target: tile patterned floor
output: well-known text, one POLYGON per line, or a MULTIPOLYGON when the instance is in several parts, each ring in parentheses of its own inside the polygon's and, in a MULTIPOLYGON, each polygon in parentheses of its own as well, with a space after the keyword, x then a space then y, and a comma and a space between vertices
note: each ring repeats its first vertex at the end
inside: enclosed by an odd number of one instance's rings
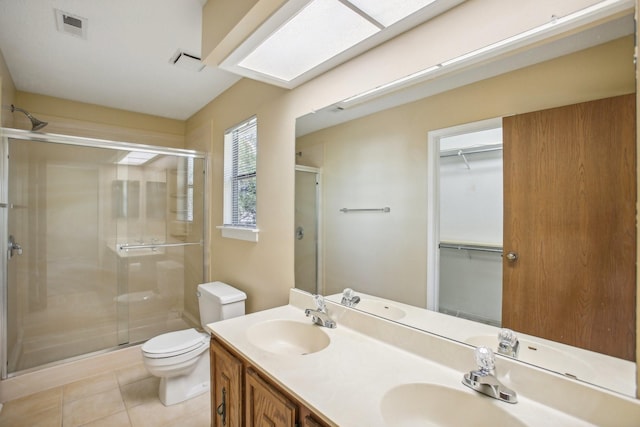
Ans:
POLYGON ((166 407, 159 401, 158 394, 159 379, 150 375, 141 362, 117 370, 40 392, 5 403, 0 413, 0 427, 158 427, 210 427, 210 394, 206 393, 182 403, 166 407))

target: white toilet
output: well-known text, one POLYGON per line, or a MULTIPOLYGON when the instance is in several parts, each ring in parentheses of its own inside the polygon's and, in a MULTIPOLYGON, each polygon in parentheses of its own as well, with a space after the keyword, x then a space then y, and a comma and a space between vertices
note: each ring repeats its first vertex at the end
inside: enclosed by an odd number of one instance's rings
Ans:
MULTIPOLYGON (((160 335, 149 340, 142 347, 142 353, 145 366, 152 375, 160 377, 159 398, 165 406, 173 405, 196 396, 209 390, 210 386, 209 348, 210 337, 208 333, 198 331, 193 328, 160 335)), ((246 294, 220 281, 198 285, 198 293, 200 316, 200 322, 203 327, 209 323, 244 315, 246 294)))

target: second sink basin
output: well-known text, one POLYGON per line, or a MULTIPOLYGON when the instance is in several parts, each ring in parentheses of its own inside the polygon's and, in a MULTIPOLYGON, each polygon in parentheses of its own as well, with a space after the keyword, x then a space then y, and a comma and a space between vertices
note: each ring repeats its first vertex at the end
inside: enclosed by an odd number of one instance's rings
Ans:
POLYGON ((327 347, 330 342, 329 336, 319 327, 310 323, 306 323, 289 320, 271 320, 254 325, 247 330, 247 336, 250 342, 263 350, 282 355, 304 355, 317 352, 327 347))
MULTIPOLYGON (((595 374, 594 369, 578 357, 558 349, 553 348, 544 344, 523 339, 520 339, 520 348, 518 358, 521 361, 543 367, 561 374, 586 381, 591 381, 595 374)), ((486 346, 496 350, 499 342, 495 336, 487 335, 480 335, 467 338, 465 342, 472 345, 479 346, 486 346)))
POLYGON ((448 426, 496 426, 527 427, 508 412, 508 404, 482 396, 435 384, 425 383, 411 383, 401 385, 390 390, 384 395, 381 404, 381 410, 384 421, 390 426, 399 427, 448 426))
POLYGON ((369 313, 392 320, 397 320, 403 318, 406 314, 403 310, 384 301, 373 299, 367 298, 363 298, 356 306, 356 308, 369 313))

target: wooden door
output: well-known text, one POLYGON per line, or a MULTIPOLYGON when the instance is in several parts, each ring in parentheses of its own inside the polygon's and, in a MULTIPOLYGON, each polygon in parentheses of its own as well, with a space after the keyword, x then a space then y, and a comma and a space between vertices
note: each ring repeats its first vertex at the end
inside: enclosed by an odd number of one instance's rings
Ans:
POLYGON ((503 326, 517 331, 630 360, 635 360, 635 329, 636 193, 635 94, 632 94, 508 117, 503 120, 504 156, 504 205, 503 326), (518 259, 512 262, 507 259, 508 252, 517 253, 518 259))
POLYGON ((236 358, 223 348, 216 341, 211 341, 211 398, 212 426, 217 427, 242 427, 242 379, 243 365, 241 361, 236 358))
POLYGON ((249 368, 246 377, 246 427, 296 427, 296 406, 290 401, 258 376, 256 372, 249 368))

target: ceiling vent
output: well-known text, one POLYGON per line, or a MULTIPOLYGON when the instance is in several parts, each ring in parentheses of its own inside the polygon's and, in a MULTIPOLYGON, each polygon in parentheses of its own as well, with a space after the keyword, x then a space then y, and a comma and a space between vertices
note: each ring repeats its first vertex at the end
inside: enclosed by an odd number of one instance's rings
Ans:
POLYGON ((57 28, 58 31, 77 37, 85 39, 87 38, 87 32, 86 34, 87 24, 87 19, 62 11, 58 9, 55 9, 57 28))
POLYGON ((198 72, 202 71, 206 66, 201 62, 201 58, 183 51, 179 50, 170 58, 170 63, 179 67, 193 71, 198 72))

